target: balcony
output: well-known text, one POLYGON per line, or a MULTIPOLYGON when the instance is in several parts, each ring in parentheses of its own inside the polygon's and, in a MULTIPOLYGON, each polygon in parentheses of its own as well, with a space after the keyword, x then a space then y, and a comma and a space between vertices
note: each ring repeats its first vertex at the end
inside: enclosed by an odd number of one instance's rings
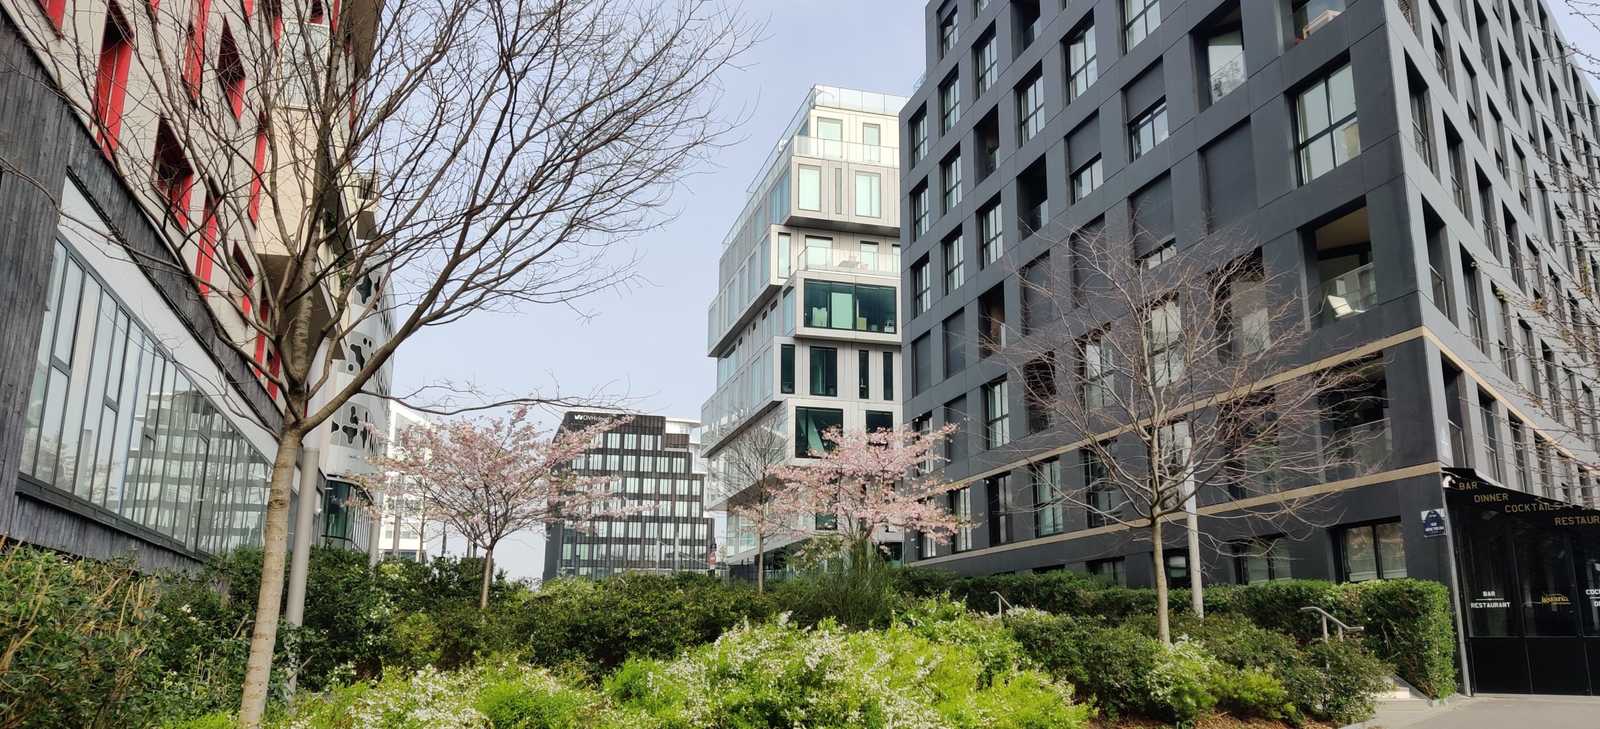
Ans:
POLYGON ((1365 312, 1377 305, 1377 294, 1376 277, 1374 264, 1369 263, 1323 282, 1322 290, 1324 315, 1328 321, 1336 321, 1365 312))
POLYGON ((821 271, 832 271, 859 274, 872 274, 898 277, 900 272, 900 254, 894 253, 853 251, 819 247, 807 247, 795 266, 796 270, 821 271))
POLYGON ((898 148, 796 135, 792 140, 792 153, 796 156, 838 161, 856 164, 871 164, 891 166, 898 164, 898 148))
POLYGON ((1332 480, 1351 478, 1380 471, 1386 466, 1392 443, 1385 418, 1337 429, 1331 433, 1325 453, 1325 479, 1332 480))

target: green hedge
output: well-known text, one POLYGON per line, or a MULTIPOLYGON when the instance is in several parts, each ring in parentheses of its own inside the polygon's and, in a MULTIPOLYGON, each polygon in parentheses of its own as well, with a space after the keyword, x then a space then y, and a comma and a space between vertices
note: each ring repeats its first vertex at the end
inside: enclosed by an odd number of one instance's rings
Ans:
MULTIPOLYGON (((1213 586, 1205 591, 1208 612, 1241 614, 1260 627, 1294 636, 1304 644, 1322 636, 1318 617, 1299 608, 1318 605, 1349 624, 1364 626, 1363 643, 1373 654, 1394 666, 1398 675, 1422 692, 1438 698, 1456 691, 1456 642, 1447 589, 1438 582, 1406 579, 1344 584, 1316 580, 1285 580, 1245 586, 1213 586)), ((1013 606, 1035 608, 1059 615, 1100 617, 1114 623, 1155 613, 1154 590, 1112 587, 1089 576, 1071 572, 965 577, 934 569, 907 569, 898 574, 897 587, 905 594, 920 596, 947 594, 975 610, 994 612, 996 591, 1013 606)), ((1188 610, 1188 592, 1173 589, 1168 602, 1175 615, 1188 610)))

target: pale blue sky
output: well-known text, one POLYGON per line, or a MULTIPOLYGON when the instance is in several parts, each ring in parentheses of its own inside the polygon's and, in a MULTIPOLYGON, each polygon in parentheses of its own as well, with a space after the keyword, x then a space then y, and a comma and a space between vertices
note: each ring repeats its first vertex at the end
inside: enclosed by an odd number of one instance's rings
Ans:
MULTIPOLYGON (((714 296, 721 241, 745 202, 745 189, 813 83, 907 95, 922 70, 921 0, 749 0, 742 5, 753 18, 768 22, 763 41, 751 52, 743 69, 727 73, 722 111, 731 119, 746 118, 731 145, 718 153, 717 166, 693 178, 673 197, 674 221, 635 242, 646 284, 631 291, 597 296, 584 304, 593 317, 585 321, 565 307, 527 307, 518 315, 481 315, 421 334, 401 348, 396 364, 396 389, 401 392, 436 381, 472 382, 482 390, 517 393, 550 388, 556 381, 568 392, 587 392, 597 388, 639 399, 634 407, 654 413, 698 419, 701 403, 714 389, 715 367, 705 352, 706 307, 714 296)), ((512 576, 537 576, 543 570, 541 537, 523 537, 501 551, 498 561, 512 576)))

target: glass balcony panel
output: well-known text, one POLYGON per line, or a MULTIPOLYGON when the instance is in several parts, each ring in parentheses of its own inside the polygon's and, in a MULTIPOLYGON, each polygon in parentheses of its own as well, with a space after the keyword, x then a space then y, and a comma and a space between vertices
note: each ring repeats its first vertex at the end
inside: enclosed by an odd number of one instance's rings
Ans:
POLYGON ((1324 314, 1328 321, 1335 321, 1364 312, 1376 305, 1377 301, 1376 278, 1374 264, 1369 263, 1326 281, 1323 284, 1324 314))

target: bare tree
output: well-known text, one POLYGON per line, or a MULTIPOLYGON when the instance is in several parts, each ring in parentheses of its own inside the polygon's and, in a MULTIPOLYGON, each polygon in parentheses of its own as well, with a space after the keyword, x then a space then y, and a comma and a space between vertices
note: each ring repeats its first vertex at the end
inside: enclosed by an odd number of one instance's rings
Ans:
POLYGON ((791 515, 782 511, 774 499, 776 482, 775 470, 788 461, 789 444, 784 434, 764 424, 758 424, 739 436, 719 452, 715 460, 718 480, 728 497, 726 506, 729 516, 736 519, 741 530, 754 534, 756 552, 755 559, 756 583, 758 592, 764 591, 765 547, 767 539, 789 533, 795 528, 791 515))
POLYGON ((1367 368, 1352 365, 1317 369, 1306 364, 1307 316, 1338 315, 1307 304, 1296 279, 1266 271, 1249 240, 1225 234, 1203 236, 1178 248, 1143 232, 1122 236, 1097 225, 1047 243, 1047 253, 1021 269, 1022 323, 1008 326, 1002 308, 981 304, 980 355, 1002 358, 1010 375, 985 388, 986 413, 1004 405, 1007 382, 1021 385, 1030 438, 1013 441, 1006 418, 987 421, 983 436, 988 447, 1038 448, 1038 443, 1076 447, 1090 477, 1079 487, 1037 471, 1047 495, 1033 509, 1085 508, 1093 524, 1141 530, 1152 543, 1160 638, 1170 641, 1164 554, 1168 523, 1184 517, 1189 524, 1191 585, 1197 614, 1200 609, 1198 502, 1234 500, 1240 508, 1209 513, 1208 518, 1257 520, 1276 530, 1315 524, 1320 496, 1308 486, 1380 465, 1382 397, 1365 389, 1367 368))
POLYGON ((110 161, 144 203, 167 248, 163 255, 140 255, 108 234, 102 245, 209 305, 226 342, 252 366, 211 385, 222 393, 267 387, 273 418, 229 398, 236 415, 262 421, 276 436, 264 530, 262 578, 242 699, 241 725, 260 725, 283 597, 290 497, 304 438, 360 392, 378 393, 374 380, 399 347, 424 328, 451 324, 476 312, 537 304, 573 305, 584 296, 630 282, 632 260, 614 256, 614 245, 659 224, 667 194, 714 149, 727 128, 717 110, 718 76, 746 50, 754 31, 738 14, 710 0, 646 3, 593 0, 346 0, 264 0, 253 3, 74 3, 60 30, 29 25, 33 43, 45 51, 54 83, 92 129, 110 161), (380 319, 389 338, 369 342, 362 329, 380 319))

